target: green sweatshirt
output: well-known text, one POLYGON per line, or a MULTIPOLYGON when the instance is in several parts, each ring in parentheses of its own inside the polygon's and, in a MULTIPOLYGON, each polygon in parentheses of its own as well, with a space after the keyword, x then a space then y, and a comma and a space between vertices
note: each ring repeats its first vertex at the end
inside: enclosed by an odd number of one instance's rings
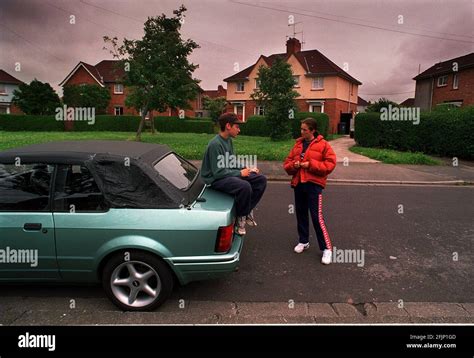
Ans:
POLYGON ((228 158, 232 155, 236 159, 235 155, 232 140, 231 138, 225 139, 218 134, 209 142, 202 162, 201 171, 201 177, 206 184, 211 184, 216 180, 226 177, 230 177, 232 176, 239 177, 241 168, 238 166, 235 168, 229 168, 228 158))

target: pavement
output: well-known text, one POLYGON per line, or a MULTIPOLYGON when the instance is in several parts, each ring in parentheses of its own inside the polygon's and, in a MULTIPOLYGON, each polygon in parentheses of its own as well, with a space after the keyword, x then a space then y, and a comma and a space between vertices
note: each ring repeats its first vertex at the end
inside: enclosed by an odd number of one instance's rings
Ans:
MULTIPOLYGON (((335 169, 328 178, 328 183, 372 184, 417 185, 474 185, 474 163, 467 161, 459 161, 458 166, 453 166, 450 158, 444 158, 442 165, 435 166, 421 165, 401 165, 385 164, 358 154, 350 152, 349 148, 355 144, 354 140, 347 136, 333 140, 329 142, 336 153, 337 159, 337 165, 335 169)), ((282 166, 282 162, 274 161, 258 161, 258 166, 262 174, 266 175, 269 180, 278 181, 290 181, 291 177, 287 175, 282 166)), ((200 167, 202 161, 195 160, 191 162, 200 167)))

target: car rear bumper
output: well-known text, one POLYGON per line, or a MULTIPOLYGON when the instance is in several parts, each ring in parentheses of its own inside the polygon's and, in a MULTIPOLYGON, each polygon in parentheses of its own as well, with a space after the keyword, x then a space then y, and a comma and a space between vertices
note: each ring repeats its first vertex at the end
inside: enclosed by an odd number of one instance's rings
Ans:
POLYGON ((220 277, 235 271, 238 267, 240 259, 240 255, 243 245, 243 237, 235 233, 233 241, 230 251, 224 254, 220 254, 205 256, 175 257, 171 257, 164 259, 169 263, 181 284, 185 284, 194 281, 212 279, 220 277))

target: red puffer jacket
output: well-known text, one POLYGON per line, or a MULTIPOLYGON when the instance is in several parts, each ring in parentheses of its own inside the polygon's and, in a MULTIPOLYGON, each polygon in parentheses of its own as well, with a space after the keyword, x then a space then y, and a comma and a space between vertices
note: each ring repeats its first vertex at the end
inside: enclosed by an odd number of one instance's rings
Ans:
POLYGON ((312 182, 322 186, 324 188, 326 184, 327 177, 334 169, 336 165, 336 157, 335 153, 328 142, 324 139, 322 135, 318 135, 310 144, 306 151, 303 159, 301 161, 300 156, 303 150, 303 138, 301 137, 297 139, 295 144, 290 153, 284 162, 284 169, 289 175, 293 175, 291 182, 291 186, 294 187, 299 183, 312 182), (302 168, 295 168, 293 164, 297 161, 304 162, 309 160, 309 165, 308 169, 302 168))

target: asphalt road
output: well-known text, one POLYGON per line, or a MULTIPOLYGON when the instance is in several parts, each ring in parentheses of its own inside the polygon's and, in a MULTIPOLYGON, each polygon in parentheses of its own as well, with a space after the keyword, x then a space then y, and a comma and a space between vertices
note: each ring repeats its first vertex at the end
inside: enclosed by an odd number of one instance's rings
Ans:
MULTIPOLYGON (((180 300, 260 302, 284 302, 289 300, 320 303, 347 302, 351 303, 408 301, 413 302, 474 302, 474 253, 473 249, 474 235, 473 213, 474 187, 382 186, 342 185, 332 185, 324 191, 324 214, 329 234, 336 249, 363 250, 365 262, 337 263, 325 266, 320 263, 320 252, 312 229, 311 248, 300 255, 293 253, 293 247, 296 243, 296 219, 290 207, 293 203, 293 192, 287 183, 270 183, 256 213, 258 228, 248 228, 239 271, 219 280, 198 282, 176 288, 171 299, 180 300)), ((104 299, 102 288, 95 286, 0 285, 1 295, 5 297, 51 297, 78 298, 82 297, 104 299)))

